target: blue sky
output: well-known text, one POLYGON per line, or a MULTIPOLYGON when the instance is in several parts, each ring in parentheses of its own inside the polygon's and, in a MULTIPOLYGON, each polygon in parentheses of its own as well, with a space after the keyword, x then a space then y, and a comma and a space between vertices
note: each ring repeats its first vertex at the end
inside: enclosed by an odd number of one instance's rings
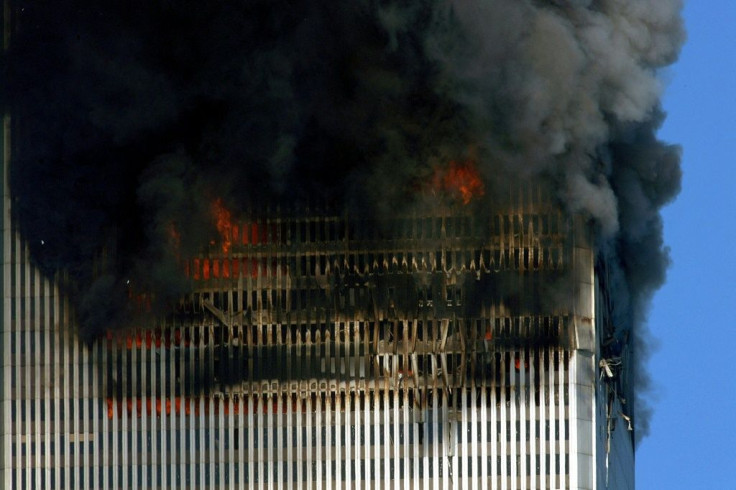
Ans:
POLYGON ((666 240, 671 249, 673 262, 666 285, 656 295, 649 319, 650 326, 660 346, 652 358, 650 366, 658 391, 651 436, 643 441, 637 452, 637 489, 736 489, 736 421, 736 314, 736 253, 731 249, 736 243, 736 63, 736 2, 732 0, 688 0, 684 14, 689 37, 679 61, 663 74, 668 83, 663 103, 668 117, 659 137, 682 145, 684 177, 680 197, 664 211, 666 240))

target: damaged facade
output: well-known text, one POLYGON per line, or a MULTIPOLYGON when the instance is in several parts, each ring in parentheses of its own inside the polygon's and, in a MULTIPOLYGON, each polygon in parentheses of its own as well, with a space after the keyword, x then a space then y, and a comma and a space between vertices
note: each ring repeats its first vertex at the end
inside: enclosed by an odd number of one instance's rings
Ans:
MULTIPOLYGON (((596 266, 590 233, 581 219, 565 216, 541 191, 531 189, 509 196, 509 205, 481 218, 469 214, 459 205, 425 215, 402 216, 380 226, 323 209, 254 213, 252 220, 229 225, 207 254, 182 261, 192 285, 173 312, 148 325, 110 332, 87 349, 74 337, 74 313, 57 287, 34 270, 11 222, 9 194, 4 197, 3 445, 3 480, 8 488, 530 488, 633 488, 633 433, 627 430, 625 344, 608 325, 603 263, 596 266)), ((130 300, 145 310, 145 295, 130 300)))
MULTIPOLYGON (((109 328, 89 346, 79 340, 79 315, 63 287, 70 279, 61 271, 52 280, 32 264, 29 241, 22 237, 10 190, 11 134, 22 126, 4 114, 2 144, 2 326, 0 332, 2 379, 0 478, 5 488, 258 488, 297 488, 324 489, 357 488, 630 489, 634 488, 633 367, 631 325, 613 325, 608 266, 595 247, 602 216, 570 203, 581 215, 566 213, 555 197, 534 186, 510 191, 482 213, 471 211, 479 173, 453 161, 443 173, 427 173, 431 192, 458 194, 445 201, 378 221, 325 206, 256 209, 235 218, 215 200, 217 238, 198 255, 178 257, 178 266, 187 273, 188 290, 167 314, 147 314, 151 297, 131 290, 128 306, 141 313, 133 327, 109 328)), ((3 34, 7 49, 10 1, 5 2, 3 34)), ((608 196, 606 184, 595 200, 608 196)))

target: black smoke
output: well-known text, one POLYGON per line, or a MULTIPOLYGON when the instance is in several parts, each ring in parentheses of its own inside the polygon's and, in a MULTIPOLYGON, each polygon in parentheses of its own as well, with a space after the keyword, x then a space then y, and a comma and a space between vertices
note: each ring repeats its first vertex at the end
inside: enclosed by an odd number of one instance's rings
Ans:
MULTIPOLYGON (((329 204, 379 216, 413 204, 413 190, 449 160, 475 158, 490 196, 514 182, 537 182, 553 188, 566 210, 587 214, 596 227, 598 244, 611 265, 613 315, 618 328, 634 332, 637 359, 646 358, 646 312, 652 293, 662 284, 668 261, 659 209, 677 194, 680 183, 679 149, 658 141, 660 83, 656 71, 674 61, 684 39, 679 0, 489 0, 351 1, 347 2, 262 0, 244 2, 160 1, 100 2, 14 1, 10 49, 3 55, 3 107, 13 115, 14 162, 11 175, 13 211, 34 260, 47 274, 68 270, 78 303, 82 337, 93 339, 101 326, 126 322, 124 295, 134 286, 137 291, 154 291, 163 307, 183 290, 172 251, 173 229, 182 255, 202 249, 216 232, 209 213, 212 200, 219 196, 236 215, 262 202, 287 204, 318 197, 329 204), (95 271, 104 260, 108 273, 100 277, 95 271)), ((646 433, 646 417, 636 417, 639 436, 646 433)))

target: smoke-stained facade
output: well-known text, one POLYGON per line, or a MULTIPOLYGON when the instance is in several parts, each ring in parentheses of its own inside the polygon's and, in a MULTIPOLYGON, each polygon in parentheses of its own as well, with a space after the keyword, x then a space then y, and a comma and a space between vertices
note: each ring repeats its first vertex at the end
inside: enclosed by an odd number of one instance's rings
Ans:
MULTIPOLYGON (((24 261, 27 252, 18 237, 5 246, 10 258, 4 281, 19 292, 6 302, 10 319, 4 336, 11 348, 6 407, 18 423, 5 435, 6 479, 11 487, 78 488, 284 488, 342 488, 361 482, 371 488, 453 488, 459 485, 500 488, 633 488, 633 432, 626 427, 629 383, 621 371, 622 353, 606 357, 602 340, 607 314, 596 275, 590 229, 579 219, 570 219, 541 192, 533 190, 508 197, 511 204, 480 221, 460 205, 426 215, 398 216, 391 237, 364 233, 375 228, 322 209, 233 221, 207 254, 181 260, 192 287, 171 313, 150 324, 112 331, 86 348, 72 330, 75 313, 59 288, 24 261), (566 299, 551 296, 564 288, 566 299)), ((129 298, 136 308, 149 308, 145 295, 129 298)))
POLYGON ((421 481, 444 487, 464 480, 519 487, 624 488, 632 483, 633 435, 646 436, 648 425, 645 315, 650 296, 663 281, 668 262, 658 210, 680 190, 679 149, 656 140, 660 120, 658 70, 674 61, 683 39, 679 1, 619 0, 560 2, 494 0, 489 2, 352 2, 348 4, 249 2, 244 5, 148 2, 135 6, 4 2, 3 104, 4 112, 4 358, 5 481, 60 485, 157 486, 305 481, 317 474, 328 488, 355 479, 421 481), (111 470, 129 452, 131 473, 111 470))

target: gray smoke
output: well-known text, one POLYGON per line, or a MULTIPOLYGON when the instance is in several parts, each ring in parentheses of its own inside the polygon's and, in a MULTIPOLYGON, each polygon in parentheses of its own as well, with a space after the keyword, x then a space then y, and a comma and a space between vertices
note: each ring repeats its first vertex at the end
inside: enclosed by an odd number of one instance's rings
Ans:
MULTIPOLYGON (((435 27, 426 37, 430 52, 443 69, 447 82, 440 88, 464 107, 471 116, 481 163, 490 167, 484 174, 493 175, 499 165, 515 174, 556 183, 558 195, 569 211, 586 213, 598 224, 598 245, 606 257, 611 276, 612 316, 618 331, 632 331, 636 395, 636 432, 638 439, 648 434, 650 408, 646 399, 650 381, 645 367, 650 345, 645 316, 653 293, 664 281, 669 258, 663 243, 660 208, 676 196, 680 187, 680 148, 663 144, 654 136, 663 118, 658 101, 663 87, 656 70, 674 61, 685 38, 680 14, 681 0, 534 1, 501 0, 490 2, 457 1, 438 12, 435 27)), ((391 30, 401 33, 395 16, 391 17, 391 30)))
POLYGON ((678 193, 680 182, 679 150, 655 138, 661 119, 659 69, 673 63, 684 40, 680 0, 490 0, 352 1, 148 2, 144 3, 36 1, 16 11, 17 34, 3 59, 5 108, 24 116, 15 131, 17 153, 11 181, 15 212, 34 259, 49 275, 62 268, 76 278, 83 337, 96 336, 99 312, 111 323, 129 281, 167 301, 177 296, 182 286, 170 253, 171 226, 178 230, 182 255, 203 249, 214 232, 208 214, 213 197, 222 197, 234 214, 246 212, 254 202, 285 202, 317 195, 329 203, 380 216, 413 204, 411 191, 449 160, 475 159, 490 195, 512 183, 537 183, 554 188, 565 209, 588 216, 596 228, 598 245, 609 263, 613 318, 618 330, 633 332, 638 377, 636 427, 639 438, 648 432, 645 362, 648 350, 646 312, 653 292, 663 283, 669 260, 663 241, 659 209, 678 193), (93 260, 102 248, 116 250, 114 273, 89 288, 93 260))

